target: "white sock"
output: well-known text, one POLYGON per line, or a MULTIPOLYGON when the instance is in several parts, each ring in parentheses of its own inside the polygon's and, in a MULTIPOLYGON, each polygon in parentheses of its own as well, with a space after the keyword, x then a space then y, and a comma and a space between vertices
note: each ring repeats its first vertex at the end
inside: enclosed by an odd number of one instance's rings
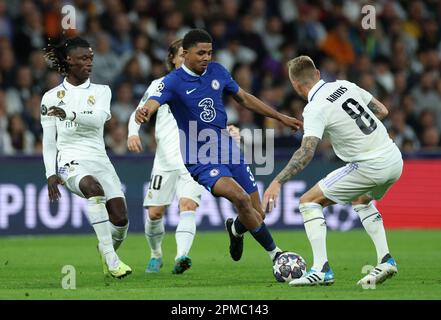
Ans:
POLYGON ((273 261, 275 257, 278 252, 282 252, 282 250, 280 248, 276 246, 276 248, 275 249, 271 251, 267 251, 270 256, 271 260, 273 261))
POLYGON ((180 213, 180 219, 176 231, 175 235, 177 247, 177 254, 175 260, 180 257, 184 255, 188 255, 192 245, 195 236, 196 230, 195 211, 184 211, 180 213))
POLYGON ((163 222, 162 218, 156 220, 152 220, 147 216, 145 224, 145 235, 148 243, 151 249, 151 258, 162 258, 162 250, 161 245, 164 237, 165 231, 163 222))
POLYGON ((325 263, 328 261, 326 247, 326 236, 327 232, 326 223, 323 213, 323 209, 321 205, 316 203, 302 203, 299 207, 301 213, 303 217, 305 230, 311 245, 313 253, 313 260, 314 262, 312 268, 317 271, 321 271, 325 263))
POLYGON ((128 223, 124 226, 117 226, 113 225, 110 221, 110 226, 113 243, 113 246, 115 250, 116 251, 127 236, 127 232, 129 225, 129 223, 128 223))
POLYGON ((88 198, 88 207, 87 214, 89 221, 94 229, 99 242, 99 248, 101 252, 104 256, 106 260, 106 262, 110 269, 115 269, 119 262, 119 260, 115 252, 113 247, 112 238, 109 219, 105 204, 106 202, 106 198, 102 196, 96 196, 88 198))
POLYGON ((365 229, 371 238, 376 248, 378 264, 382 259, 385 255, 389 253, 386 237, 385 231, 382 218, 378 210, 371 201, 370 203, 366 205, 362 204, 358 205, 354 205, 353 208, 358 214, 363 225, 365 229))

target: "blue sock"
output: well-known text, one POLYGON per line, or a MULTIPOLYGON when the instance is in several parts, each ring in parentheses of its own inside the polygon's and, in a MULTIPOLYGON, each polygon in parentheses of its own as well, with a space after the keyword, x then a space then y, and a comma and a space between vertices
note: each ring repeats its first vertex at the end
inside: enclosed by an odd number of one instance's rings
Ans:
POLYGON ((252 235, 261 246, 265 248, 266 251, 273 251, 276 247, 275 243, 267 227, 264 222, 256 229, 249 231, 252 235))
POLYGON ((234 221, 234 225, 235 229, 238 234, 243 234, 248 231, 244 225, 240 222, 238 217, 236 217, 236 219, 234 221))

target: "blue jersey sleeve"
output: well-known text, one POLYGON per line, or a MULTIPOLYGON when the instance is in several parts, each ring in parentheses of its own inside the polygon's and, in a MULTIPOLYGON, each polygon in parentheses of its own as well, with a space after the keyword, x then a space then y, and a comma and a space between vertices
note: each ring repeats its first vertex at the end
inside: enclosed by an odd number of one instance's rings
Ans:
POLYGON ((172 100, 173 96, 174 88, 174 78, 169 76, 167 76, 158 84, 157 88, 152 91, 152 93, 149 98, 150 99, 156 100, 158 102, 162 105, 168 103, 172 100))
POLYGON ((216 63, 218 67, 222 73, 224 78, 226 82, 224 89, 227 93, 234 94, 236 94, 239 90, 239 86, 235 80, 232 77, 229 71, 219 63, 216 63))

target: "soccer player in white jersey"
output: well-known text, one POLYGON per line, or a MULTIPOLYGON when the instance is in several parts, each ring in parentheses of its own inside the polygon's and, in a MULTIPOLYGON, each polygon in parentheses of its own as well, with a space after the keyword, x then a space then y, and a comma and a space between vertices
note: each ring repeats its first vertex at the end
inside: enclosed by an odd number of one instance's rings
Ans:
POLYGON ((43 129, 43 156, 48 184, 48 194, 51 201, 57 201, 61 195, 58 188, 58 184, 63 184, 72 192, 88 200, 88 206, 87 215, 99 241, 98 246, 102 259, 105 273, 117 278, 124 277, 132 272, 131 268, 120 260, 115 251, 126 237, 128 225, 128 220, 126 204, 120 181, 106 153, 103 137, 103 130, 105 122, 111 118, 110 108, 111 92, 107 85, 101 85, 90 83, 89 77, 92 70, 93 52, 88 42, 81 38, 66 39, 58 46, 49 45, 46 49, 46 58, 52 63, 52 67, 65 76, 62 83, 44 94, 41 104, 41 122, 43 129))
MULTIPOLYGON (((191 259, 188 255, 192 245, 196 230, 195 213, 201 199, 201 195, 204 190, 190 175, 183 162, 179 146, 179 134, 176 122, 170 110, 168 105, 162 105, 159 109, 157 114, 155 136, 157 147, 149 187, 144 202, 144 207, 149 210, 145 224, 145 235, 151 250, 151 257, 145 271, 149 273, 159 272, 163 264, 162 243, 165 234, 163 219, 166 207, 170 205, 176 194, 179 200, 180 219, 176 231, 177 253, 175 259, 175 263, 172 273, 180 274, 190 268, 192 263, 191 259)), ((184 60, 182 46, 182 39, 174 41, 169 48, 166 64, 169 71, 180 67, 184 60)), ((142 147, 138 133, 140 125, 135 122, 135 111, 129 119, 128 147, 130 151, 140 152, 142 147)), ((138 106, 141 107, 163 79, 163 77, 153 81, 146 91, 138 106)))
POLYGON ((312 159, 317 146, 324 135, 328 136, 337 156, 348 164, 330 173, 301 197, 299 209, 303 217, 305 229, 313 251, 313 267, 303 278, 291 280, 290 285, 295 286, 333 284, 334 276, 329 264, 326 249, 326 224, 323 214, 323 208, 336 203, 343 204, 350 203, 358 214, 364 227, 374 243, 377 254, 378 265, 357 283, 361 285, 370 285, 382 282, 397 273, 397 266, 389 251, 382 219, 380 214, 372 201, 381 199, 387 191, 401 176, 403 165, 401 153, 389 136, 381 121, 388 113, 386 107, 369 93, 355 84, 347 81, 324 82, 310 57, 300 56, 288 62, 290 80, 295 91, 308 101, 303 113, 304 121, 304 134, 301 146, 295 153, 287 165, 277 176, 265 192, 262 207, 271 211, 276 201, 282 184, 304 169, 312 159))

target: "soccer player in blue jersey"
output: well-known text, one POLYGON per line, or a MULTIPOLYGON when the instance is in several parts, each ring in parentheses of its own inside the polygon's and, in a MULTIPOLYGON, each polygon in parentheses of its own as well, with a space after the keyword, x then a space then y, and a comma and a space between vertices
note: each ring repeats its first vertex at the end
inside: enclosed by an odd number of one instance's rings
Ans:
POLYGON ((223 66, 212 61, 212 37, 203 29, 193 29, 184 36, 183 43, 185 61, 182 67, 169 73, 158 86, 156 91, 136 113, 136 121, 140 123, 147 121, 160 106, 167 103, 177 122, 180 132, 181 153, 187 168, 194 179, 217 197, 225 197, 235 205, 239 216, 235 220, 227 218, 226 227, 230 237, 230 255, 234 261, 240 260, 243 250, 243 234, 248 230, 256 240, 268 253, 273 261, 280 251, 263 221, 265 216, 261 206, 257 187, 252 173, 237 145, 233 142, 226 129, 227 117, 223 103, 223 92, 231 94, 238 103, 248 109, 278 120, 295 131, 302 125, 301 121, 281 114, 252 95, 242 90, 223 66))

